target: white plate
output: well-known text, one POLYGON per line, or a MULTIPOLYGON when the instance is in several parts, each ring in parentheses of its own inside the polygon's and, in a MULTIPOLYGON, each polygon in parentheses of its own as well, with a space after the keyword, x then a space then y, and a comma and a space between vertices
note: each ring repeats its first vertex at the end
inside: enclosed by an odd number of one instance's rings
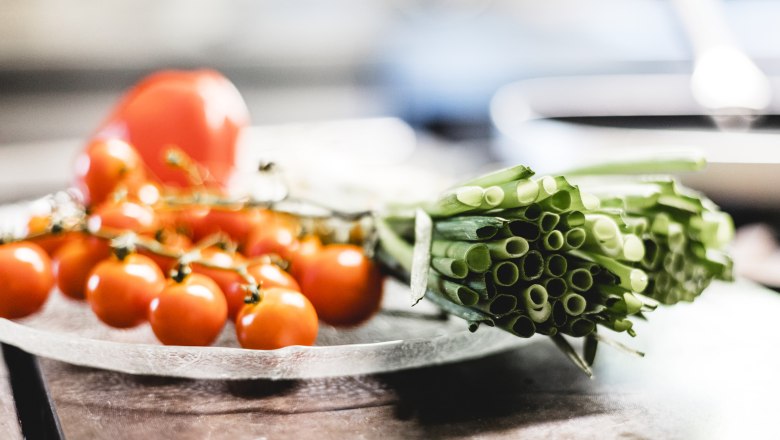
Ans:
MULTIPOLYGON (((0 341, 16 346, 33 354, 83 366, 112 370, 134 374, 204 379, 249 379, 253 378, 292 379, 380 373, 476 358, 529 343, 538 339, 522 339, 497 329, 482 327, 474 334, 467 331, 465 321, 452 317, 444 321, 431 319, 432 306, 422 303, 409 311, 421 313, 422 317, 401 317, 381 313, 362 326, 352 329, 337 329, 322 324, 315 347, 294 346, 270 351, 241 349, 237 346, 232 324, 227 325, 218 341, 211 347, 160 346, 147 324, 128 330, 113 329, 99 322, 86 304, 68 299, 55 290, 41 313, 16 321, 0 319, 0 341)), ((398 305, 407 301, 406 287, 392 280, 387 283, 385 308, 402 309, 398 305)))

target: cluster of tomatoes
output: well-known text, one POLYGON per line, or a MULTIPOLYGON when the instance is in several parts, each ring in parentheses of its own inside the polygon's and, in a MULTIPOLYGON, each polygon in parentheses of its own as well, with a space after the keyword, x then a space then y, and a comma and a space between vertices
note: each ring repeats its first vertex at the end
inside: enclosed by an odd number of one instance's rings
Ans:
MULTIPOLYGON (((191 179, 179 179, 183 173, 218 177, 223 171, 208 160, 209 151, 183 152, 178 158, 186 163, 165 171, 176 179, 161 179, 155 161, 162 157, 159 148, 147 148, 152 160, 134 142, 147 145, 162 132, 156 128, 133 141, 109 135, 96 136, 76 160, 76 186, 87 209, 79 219, 53 219, 47 216, 30 218, 28 240, 0 244, 0 317, 14 319, 40 311, 55 286, 69 299, 86 302, 100 320, 111 327, 128 328, 148 323, 160 342, 170 345, 211 345, 229 320, 234 323, 238 341, 244 348, 273 349, 291 345, 313 345, 320 321, 337 326, 355 326, 370 318, 378 310, 382 294, 382 278, 378 268, 356 244, 323 244, 317 235, 304 235, 297 217, 250 205, 233 206, 203 202, 203 194, 221 197, 220 182, 206 179, 193 187, 191 179)), ((119 107, 129 109, 140 100, 137 96, 119 107)), ((190 145, 199 141, 191 137, 190 145)))

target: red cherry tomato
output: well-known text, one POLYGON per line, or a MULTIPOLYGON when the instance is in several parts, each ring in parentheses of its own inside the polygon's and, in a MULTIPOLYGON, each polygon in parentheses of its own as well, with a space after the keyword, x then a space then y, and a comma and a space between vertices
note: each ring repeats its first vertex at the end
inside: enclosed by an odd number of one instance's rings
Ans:
POLYGON ((218 72, 207 70, 189 71, 161 71, 147 77, 126 93, 108 118, 97 131, 96 138, 117 137, 126 140, 134 145, 152 173, 164 183, 188 188, 190 184, 184 173, 165 164, 165 152, 172 144, 181 149, 195 161, 207 169, 218 185, 225 186, 234 167, 236 143, 240 130, 248 125, 249 119, 247 107, 240 94, 232 83, 218 72))
POLYGON ((301 239, 297 247, 295 247, 290 258, 290 262, 289 271, 296 280, 300 281, 307 269, 312 263, 317 254, 321 251, 323 246, 321 241, 317 235, 310 235, 301 239))
MULTIPOLYGON (((74 233, 66 233, 68 232, 54 235, 48 235, 28 240, 40 246, 42 248, 51 256, 71 238, 74 236, 74 233)), ((33 216, 28 220, 27 231, 27 235, 47 232, 50 226, 51 220, 48 216, 33 216)))
MULTIPOLYGON (((184 252, 191 248, 192 243, 186 236, 167 229, 164 229, 155 234, 155 240, 171 251, 184 252)), ((176 259, 170 257, 164 256, 143 249, 138 252, 148 257, 153 260, 164 274, 169 274, 176 263, 176 259)))
POLYGON ((19 242, 4 245, 0 245, 0 317, 4 318, 13 319, 24 317, 36 312, 44 305, 54 284, 50 259, 43 249, 34 243, 26 242, 19 242))
POLYGON ((102 321, 110 326, 120 328, 127 328, 136 326, 146 321, 151 301, 159 294, 165 285, 165 277, 155 263, 148 257, 137 254, 130 254, 121 261, 115 258, 105 260, 97 265, 92 271, 87 281, 86 298, 96 316, 102 321))
POLYGON ((149 319, 153 331, 157 338, 165 345, 205 346, 212 344, 219 335, 227 319, 227 303, 215 282, 202 274, 191 274, 181 282, 170 280, 159 295, 151 301, 149 319))
POLYGON ((293 345, 299 345, 310 346, 314 344, 318 331, 318 319, 315 309, 305 296, 296 291, 282 288, 271 288, 264 291, 262 300, 258 304, 246 304, 240 312, 236 321, 236 333, 240 345, 245 348, 254 349, 271 350, 293 345))
POLYGON ((276 254, 287 260, 291 258, 295 249, 298 245, 298 239, 297 239, 299 227, 295 222, 285 218, 279 218, 275 216, 270 220, 266 221, 258 225, 249 233, 244 250, 245 254, 251 257, 269 254, 276 254))
POLYGON ((196 234, 204 229, 203 225, 210 211, 210 208, 201 206, 194 205, 173 213, 173 227, 189 236, 197 241, 196 234))
POLYGON ((97 264, 110 256, 110 250, 107 243, 96 238, 79 236, 79 237, 71 239, 56 252, 53 258, 53 271, 59 290, 68 297, 75 299, 84 299, 87 282, 90 273, 97 264))
POLYGON ((98 206, 88 220, 89 227, 94 230, 102 228, 106 228, 114 230, 131 230, 139 234, 153 234, 158 228, 158 220, 155 211, 149 206, 127 200, 116 202, 108 202, 98 206))
POLYGON ((245 244, 250 233, 254 228, 264 223, 264 219, 270 215, 265 211, 257 209, 235 210, 221 209, 213 208, 205 214, 201 221, 194 222, 193 235, 196 241, 216 233, 221 232, 225 233, 241 247, 245 244))
POLYGON ((117 139, 93 140, 82 153, 78 155, 75 164, 75 184, 83 196, 86 205, 95 205, 104 202, 120 183, 142 180, 144 175, 143 162, 135 149, 123 140, 117 139))
MULTIPOLYGON (((293 277, 278 266, 274 264, 264 263, 251 264, 246 271, 251 275, 262 289, 268 289, 274 287, 284 288, 289 290, 300 291, 300 287, 293 277)), ((233 321, 245 304, 244 300, 249 293, 242 288, 245 284, 245 280, 237 274, 233 274, 232 281, 222 289, 227 301, 229 318, 233 321)))
MULTIPOLYGON (((212 247, 201 250, 201 258, 205 261, 213 265, 224 267, 233 267, 237 265, 245 263, 245 258, 239 254, 226 251, 216 247, 212 247)), ((224 292, 235 280, 236 273, 232 271, 206 267, 196 263, 191 265, 194 273, 202 274, 212 279, 219 287, 221 292, 224 292)))
POLYGON ((376 264, 366 256, 358 246, 345 244, 331 244, 325 246, 313 258, 299 281, 303 292, 310 300, 316 309, 320 319, 332 325, 349 326, 361 323, 377 312, 382 298, 382 276, 376 264))

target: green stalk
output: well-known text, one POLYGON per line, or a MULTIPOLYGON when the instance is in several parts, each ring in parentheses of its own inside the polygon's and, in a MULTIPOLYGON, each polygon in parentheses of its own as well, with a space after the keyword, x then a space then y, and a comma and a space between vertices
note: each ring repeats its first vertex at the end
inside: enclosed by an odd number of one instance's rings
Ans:
POLYGON ((513 258, 518 258, 526 254, 529 250, 529 245, 527 240, 521 237, 509 237, 504 239, 488 242, 485 243, 490 251, 490 257, 494 260, 503 260, 513 258))
POLYGON ((508 261, 502 261, 492 266, 492 278, 496 286, 510 286, 516 283, 519 278, 519 271, 518 267, 514 262, 508 261))
POLYGON ((574 228, 582 226, 585 224, 586 218, 583 212, 578 210, 574 210, 560 215, 560 224, 567 228, 574 228))
POLYGON ((488 246, 483 243, 473 243, 461 241, 433 240, 431 252, 434 257, 446 257, 465 261, 470 270, 479 273, 484 273, 489 269, 491 264, 490 253, 488 246))
POLYGON ((569 320, 564 327, 563 332, 564 333, 574 337, 583 337, 590 334, 594 332, 596 328, 596 326, 594 322, 585 318, 580 317, 569 320))
POLYGON ((648 283, 648 276, 644 271, 624 265, 611 258, 591 253, 585 253, 581 251, 571 251, 571 254, 580 258, 589 259, 602 266, 617 276, 621 286, 629 290, 641 293, 646 287, 648 283))
POLYGON ((543 248, 548 251, 557 251, 563 248, 565 244, 565 238, 562 232, 557 230, 552 230, 544 235, 542 242, 543 248))
POLYGON ((444 257, 433 257, 431 260, 431 266, 440 273, 450 278, 461 279, 465 278, 468 273, 468 265, 464 260, 444 257))
POLYGON ((463 306, 474 306, 479 300, 479 294, 466 286, 447 280, 436 275, 432 274, 429 279, 429 288, 434 291, 441 294, 456 304, 463 306))
POLYGON ((482 201, 479 206, 480 210, 488 210, 497 207, 504 201, 505 197, 504 191, 501 187, 497 186, 492 186, 485 189, 483 195, 482 201))
POLYGON ((553 277, 544 279, 542 283, 548 293, 548 296, 552 298, 558 298, 562 296, 566 293, 568 287, 565 281, 562 278, 553 277))
MULTIPOLYGON (((532 321, 539 324, 543 323, 549 319, 552 313, 552 307, 550 303, 546 302, 538 309, 529 309, 527 312, 532 321)), ((539 327, 536 328, 539 330, 539 327)))
POLYGON ((500 185, 510 181, 530 178, 534 173, 530 168, 521 165, 517 165, 488 173, 464 182, 462 185, 486 187, 496 185, 500 185))
POLYGON ((567 170, 561 174, 572 176, 599 175, 654 174, 664 174, 695 171, 701 171, 706 165, 706 161, 701 154, 692 152, 674 152, 661 155, 648 155, 642 158, 627 160, 617 160, 603 163, 584 166, 567 170))
POLYGON ((494 237, 507 221, 499 218, 486 216, 460 216, 451 218, 439 220, 434 222, 434 231, 438 234, 439 238, 454 240, 488 240, 494 237))
POLYGON ((559 300, 555 300, 552 304, 552 315, 551 315, 553 323, 557 327, 562 327, 567 321, 569 316, 563 306, 563 302, 559 300))
POLYGON ((509 209, 502 211, 502 215, 508 218, 513 219, 520 219, 532 222, 536 222, 541 215, 542 209, 540 205, 536 203, 529 204, 531 205, 513 209, 509 209))
POLYGON ((532 284, 523 290, 521 296, 524 305, 527 310, 540 309, 546 304, 549 296, 545 288, 539 284, 532 284))
POLYGON ((565 257, 559 254, 550 254, 545 258, 544 267, 544 273, 551 277, 560 277, 564 275, 567 271, 567 261, 565 257))
POLYGON ((585 291, 591 288, 593 284, 593 278, 590 272, 587 269, 579 268, 577 269, 571 270, 566 273, 565 278, 568 287, 574 290, 579 291, 585 291))
POLYGON ((499 186, 503 192, 504 196, 498 207, 505 209, 524 207, 533 203, 536 199, 539 193, 539 186, 535 181, 527 179, 517 181, 507 182, 499 186))
POLYGON ((474 305, 474 307, 495 316, 503 316, 515 310, 517 306, 517 299, 515 296, 506 294, 498 294, 487 301, 480 302, 474 305))
POLYGON ((479 186, 461 186, 447 191, 440 195, 436 201, 424 206, 424 210, 433 217, 446 217, 474 210, 480 207, 483 199, 484 189, 479 186))
POLYGON ((523 315, 518 312, 515 312, 498 319, 496 323, 497 326, 519 337, 528 338, 532 336, 537 332, 533 321, 527 316, 523 315))
POLYGON ((587 303, 584 297, 576 293, 568 293, 561 298, 560 302, 561 302, 566 313, 571 316, 577 316, 583 313, 587 305, 587 303))
POLYGON ((565 232, 564 236, 565 248, 568 250, 574 249, 578 249, 584 245, 587 238, 587 234, 584 228, 579 227, 575 227, 565 232))
POLYGON ((532 250, 518 260, 517 264, 519 269, 519 278, 525 281, 531 281, 537 279, 543 274, 544 268, 544 260, 540 252, 532 250))
POLYGON ((560 216, 556 213, 545 211, 541 215, 538 221, 539 228, 542 233, 545 233, 553 230, 558 224, 560 220, 560 216))
POLYGON ((504 225, 503 235, 520 237, 530 242, 536 241, 540 237, 541 233, 538 224, 522 220, 511 220, 504 225))

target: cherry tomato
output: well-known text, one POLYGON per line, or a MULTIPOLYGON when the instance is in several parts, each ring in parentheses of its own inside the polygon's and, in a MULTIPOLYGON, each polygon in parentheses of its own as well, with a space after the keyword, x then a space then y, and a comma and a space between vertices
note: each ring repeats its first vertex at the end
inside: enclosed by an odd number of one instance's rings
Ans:
POLYGON ((54 284, 50 258, 40 246, 29 242, 20 242, 0 245, 0 317, 14 319, 27 316, 39 310, 46 301, 54 284))
POLYGON ((309 235, 301 239, 290 256, 290 262, 289 271, 296 280, 300 281, 307 269, 312 263, 316 255, 321 251, 323 246, 321 241, 317 235, 309 235))
POLYGON ((115 189, 119 183, 138 179, 142 180, 144 175, 143 162, 135 149, 123 140, 117 139, 103 139, 92 141, 82 153, 78 155, 75 164, 75 184, 83 196, 86 205, 96 205, 105 201, 115 189))
POLYGON ((197 240, 196 233, 200 231, 206 226, 202 226, 210 212, 210 208, 202 206, 191 206, 174 213, 173 224, 174 228, 183 232, 191 238, 197 240))
POLYGON ((314 344, 318 331, 318 318, 315 309, 306 297, 297 291, 281 288, 272 288, 264 290, 262 300, 256 304, 247 304, 241 310, 236 320, 236 333, 240 345, 245 348, 254 349, 271 350, 293 345, 310 346, 314 344))
MULTIPOLYGON (((274 264, 266 263, 257 263, 248 266, 247 271, 255 280, 262 289, 267 289, 273 287, 278 287, 300 292, 300 287, 293 277, 278 266, 274 264)), ((228 306, 228 314, 230 319, 234 320, 245 304, 244 301, 248 293, 242 288, 245 284, 245 280, 237 274, 232 274, 232 280, 223 290, 228 306)))
POLYGON ((240 246, 245 244, 250 233, 256 227, 264 223, 264 219, 269 216, 266 211, 257 209, 234 210, 220 209, 214 208, 207 212, 203 219, 200 222, 194 223, 193 235, 195 240, 199 240, 215 233, 222 232, 226 234, 240 246))
MULTIPOLYGON (((68 238, 72 237, 73 233, 62 233, 43 236, 30 240, 41 247, 51 256, 68 241, 68 238)), ((51 221, 50 217, 46 216, 32 216, 28 221, 27 230, 27 234, 34 234, 46 232, 49 229, 51 221)))
POLYGON ((114 257, 99 263, 92 271, 87 281, 86 298, 96 316, 102 321, 110 326, 120 328, 127 328, 136 326, 146 321, 151 301, 160 293, 165 285, 165 277, 155 263, 148 257, 137 254, 132 254, 127 256, 121 261, 114 257))
MULTIPOLYGON (((201 258, 210 264, 225 267, 231 267, 245 263, 245 258, 239 254, 226 251, 216 247, 212 247, 201 250, 201 258)), ((205 266, 196 263, 192 265, 192 272, 202 274, 212 279, 219 287, 223 293, 234 282, 236 273, 231 271, 205 267, 205 266)))
POLYGON ((190 71, 161 71, 147 77, 126 93, 108 118, 97 131, 96 138, 119 137, 133 144, 151 171, 162 183, 185 187, 191 186, 184 173, 165 164, 165 152, 172 144, 181 149, 195 161, 207 169, 218 185, 225 186, 234 167, 236 143, 240 130, 248 125, 249 119, 247 107, 240 94, 232 83, 218 72, 207 70, 190 71))
POLYGON ((251 257, 269 254, 276 254, 288 261, 291 257, 294 250, 298 245, 298 239, 297 239, 299 227, 295 222, 282 218, 275 218, 269 221, 266 221, 252 229, 248 236, 244 250, 245 254, 251 257))
POLYGON ((330 244, 323 247, 314 257, 299 281, 303 292, 314 305, 320 319, 332 325, 349 326, 358 324, 369 318, 378 310, 382 296, 382 276, 376 264, 364 255, 361 248, 355 245, 341 244, 330 244))
POLYGON ((106 228, 116 230, 132 230, 139 234, 153 234, 158 228, 158 220, 155 212, 152 207, 127 200, 116 202, 108 202, 101 205, 95 210, 88 220, 89 227, 94 230, 102 228, 106 228))
MULTIPOLYGON (((168 229, 159 230, 155 235, 155 240, 159 243, 163 245, 168 249, 173 251, 184 252, 191 248, 192 242, 184 235, 168 229)), ((164 274, 169 274, 171 270, 176 265, 176 259, 170 257, 164 256, 145 250, 139 250, 139 253, 152 259, 164 274)))
POLYGON ((56 252, 53 258, 53 271, 59 290, 68 297, 75 299, 84 299, 87 282, 90 273, 97 264, 110 256, 110 248, 106 243, 96 238, 79 236, 71 239, 56 252))
POLYGON ((125 185, 129 199, 139 202, 144 205, 151 206, 157 204, 161 198, 162 190, 159 184, 148 180, 140 179, 134 179, 129 181, 125 185))
POLYGON ((180 282, 170 279, 160 294, 151 301, 149 319, 153 331, 158 339, 165 345, 205 346, 212 344, 219 335, 227 319, 227 305, 223 295, 214 281, 203 275, 193 273, 180 282))

